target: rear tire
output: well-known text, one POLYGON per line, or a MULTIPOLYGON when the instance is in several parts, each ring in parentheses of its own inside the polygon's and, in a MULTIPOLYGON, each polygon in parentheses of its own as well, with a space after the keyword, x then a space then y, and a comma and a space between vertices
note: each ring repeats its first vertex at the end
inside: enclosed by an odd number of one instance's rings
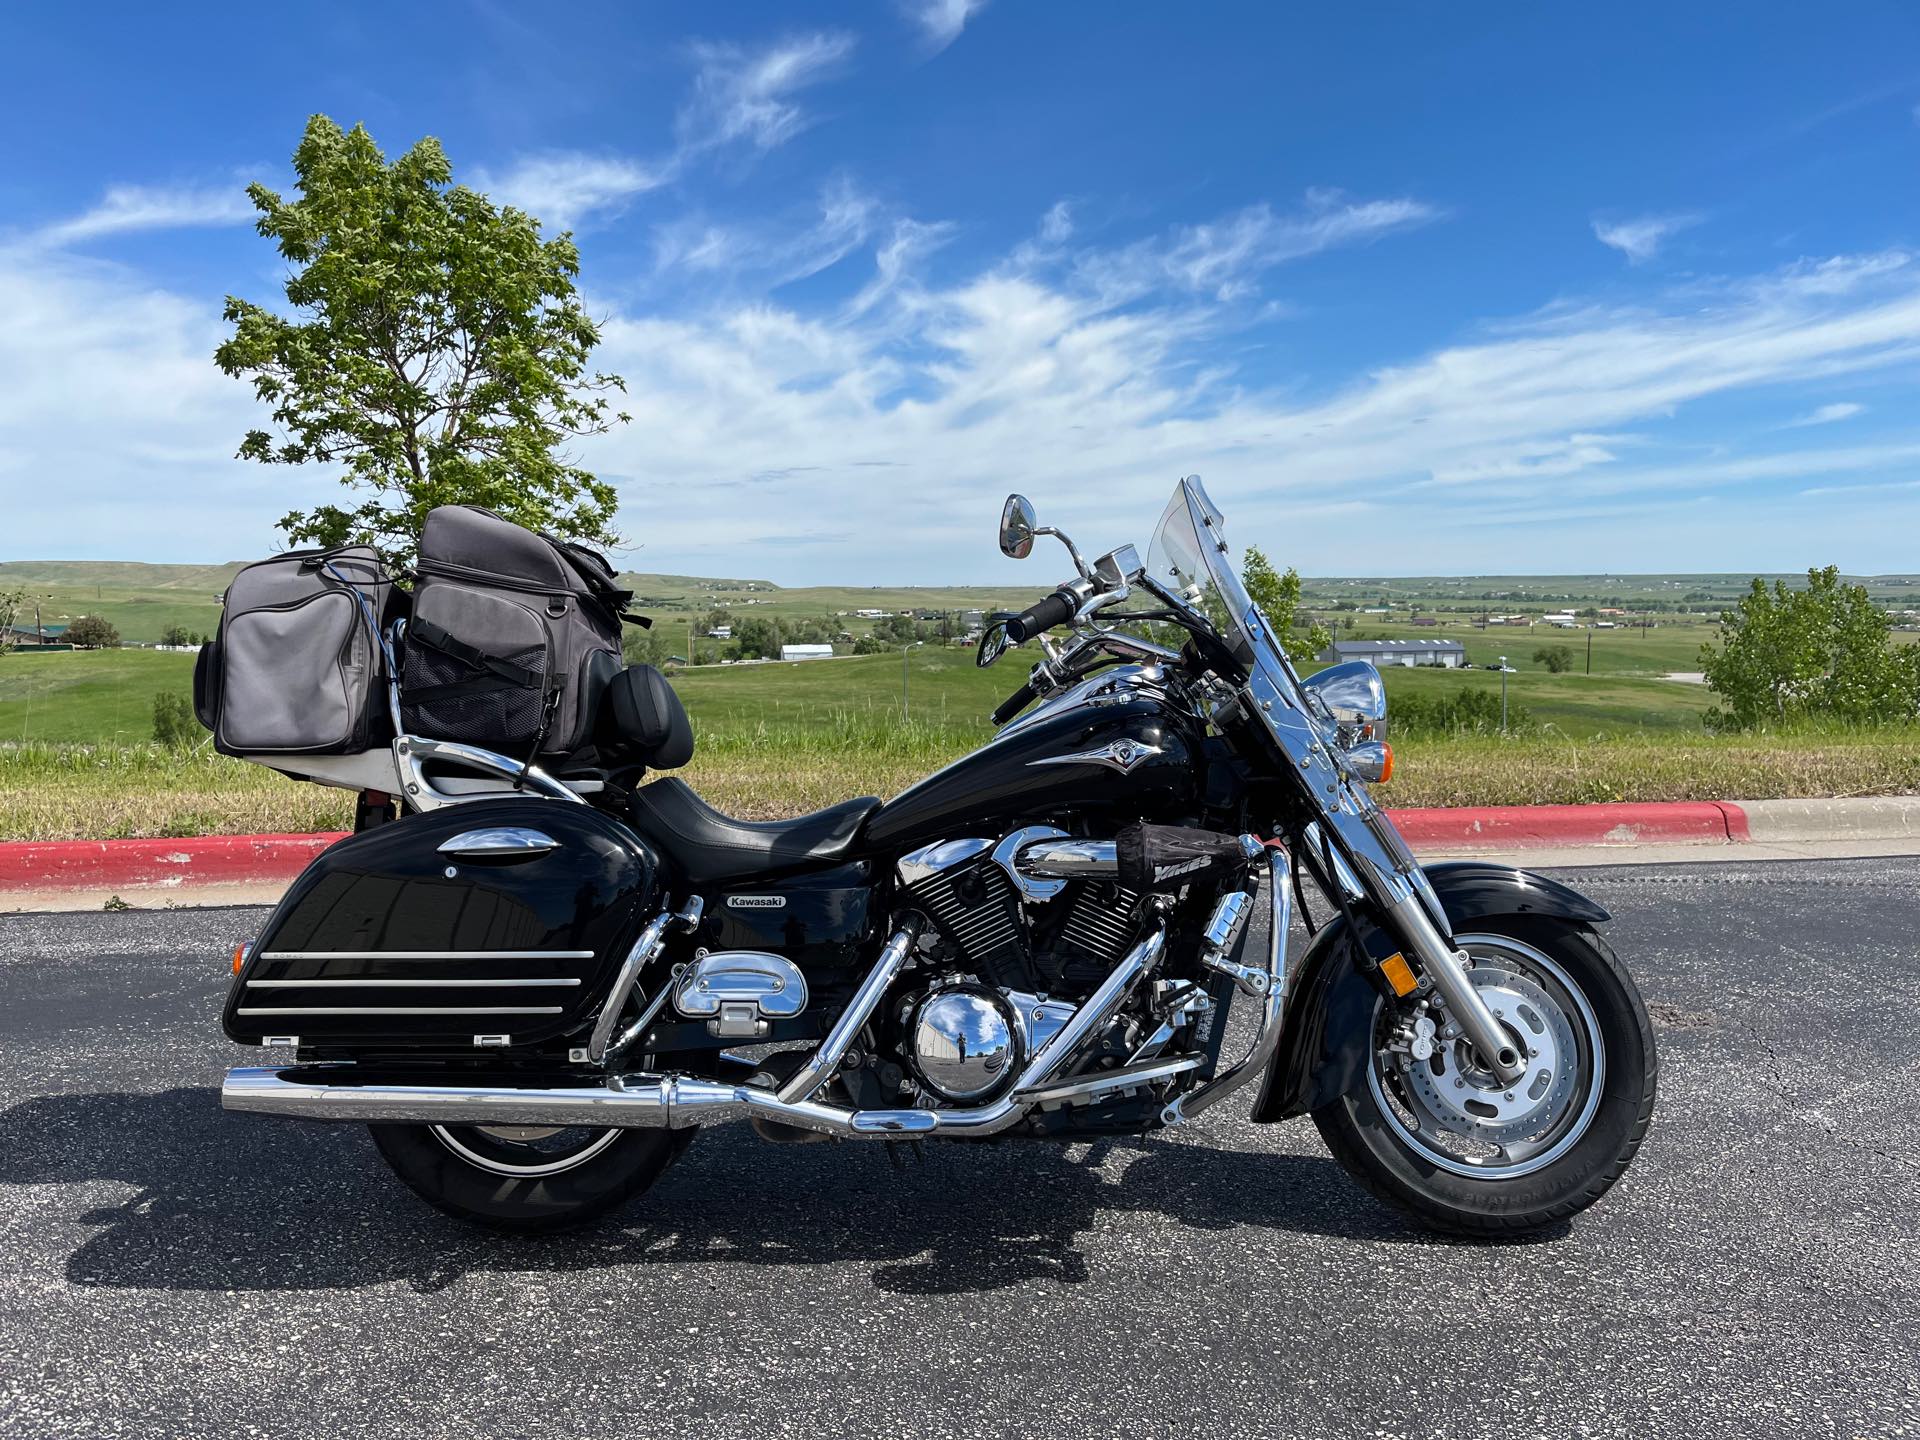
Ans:
MULTIPOLYGON (((1657 1061, 1651 1025, 1642 998, 1618 959, 1596 933, 1571 922, 1515 915, 1479 921, 1461 943, 1476 959, 1476 984, 1490 983, 1491 967, 1505 965, 1524 978, 1502 993, 1523 991, 1537 1002, 1557 992, 1566 1001, 1560 1048, 1581 1054, 1580 1074, 1562 1107, 1559 1129, 1545 1128, 1530 1157, 1522 1144, 1510 1154, 1468 1128, 1450 1134, 1406 1087, 1404 1063, 1379 1046, 1394 1020, 1381 1002, 1368 1069, 1349 1092, 1311 1113, 1335 1160, 1371 1194, 1436 1230, 1485 1237, 1521 1235, 1563 1222, 1599 1199, 1624 1172, 1645 1135, 1656 1103, 1657 1061)), ((1442 1069, 1444 1058, 1431 1061, 1441 1100, 1475 1093, 1460 1081, 1471 1073, 1442 1069)), ((1503 1097, 1489 1093, 1482 1110, 1492 1114, 1503 1097)), ((1540 1049, 1553 1055, 1551 1032, 1540 1049)))
POLYGON ((692 1142, 695 1130, 622 1129, 565 1131, 527 1127, 468 1127, 378 1124, 369 1126, 377 1148, 397 1176, 426 1202, 455 1218, 496 1230, 520 1233, 555 1232, 593 1221, 650 1188, 692 1142))

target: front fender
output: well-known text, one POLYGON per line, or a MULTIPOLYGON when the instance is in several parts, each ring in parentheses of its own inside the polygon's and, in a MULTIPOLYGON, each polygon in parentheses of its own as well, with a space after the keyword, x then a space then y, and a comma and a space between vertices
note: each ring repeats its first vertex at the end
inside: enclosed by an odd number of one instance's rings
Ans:
MULTIPOLYGON (((1268 1123, 1308 1112, 1347 1092, 1365 1074, 1377 991, 1374 982, 1351 961, 1347 923, 1337 914, 1320 931, 1296 971, 1287 1002, 1283 1040, 1266 1074, 1251 1117, 1256 1123, 1268 1123)), ((1592 924, 1605 923, 1611 916, 1602 906, 1555 880, 1512 867, 1477 861, 1458 861, 1423 867, 1454 930, 1493 916, 1538 915, 1592 924)), ((1362 945, 1381 959, 1395 948, 1379 928, 1362 918, 1362 945)))

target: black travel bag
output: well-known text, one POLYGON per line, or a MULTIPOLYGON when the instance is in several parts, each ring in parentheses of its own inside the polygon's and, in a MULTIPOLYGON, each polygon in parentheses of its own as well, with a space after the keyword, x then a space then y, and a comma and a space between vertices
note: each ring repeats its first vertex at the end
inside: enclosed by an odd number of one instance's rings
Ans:
POLYGON ((617 586, 607 559, 586 547, 536 534, 478 506, 448 505, 431 510, 423 526, 412 605, 400 661, 402 724, 411 735, 472 744, 520 759, 575 755, 590 743, 601 696, 621 667, 622 620, 647 623, 624 613, 631 594, 617 586))
POLYGON ((226 590, 217 639, 202 646, 194 672, 194 705, 201 722, 212 731, 216 749, 229 755, 350 754, 376 747, 391 739, 382 651, 374 636, 401 600, 371 547, 345 547, 290 552, 244 567, 226 590))

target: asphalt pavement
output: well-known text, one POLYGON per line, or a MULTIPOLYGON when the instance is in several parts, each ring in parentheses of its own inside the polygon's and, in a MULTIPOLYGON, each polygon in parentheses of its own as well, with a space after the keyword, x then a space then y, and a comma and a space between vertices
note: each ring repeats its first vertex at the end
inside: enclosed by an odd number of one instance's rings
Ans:
POLYGON ((231 945, 259 923, 257 909, 0 917, 0 1436, 335 1437, 896 1436, 1826 1437, 1920 1436, 1920 939, 1920 858, 1559 871, 1617 912, 1608 934, 1654 1005, 1663 1069, 1659 1110, 1643 1153, 1621 1187, 1569 1227, 1529 1244, 1467 1245, 1430 1237, 1378 1207, 1332 1165, 1309 1122, 1251 1127, 1236 1097, 1191 1133, 1109 1145, 934 1145, 899 1167, 881 1145, 765 1146, 738 1126, 707 1133, 653 1192, 603 1228, 553 1239, 511 1240, 469 1230, 425 1208, 388 1175, 363 1130, 223 1115, 216 1094, 221 1069, 257 1057, 226 1044, 216 1024, 231 945))

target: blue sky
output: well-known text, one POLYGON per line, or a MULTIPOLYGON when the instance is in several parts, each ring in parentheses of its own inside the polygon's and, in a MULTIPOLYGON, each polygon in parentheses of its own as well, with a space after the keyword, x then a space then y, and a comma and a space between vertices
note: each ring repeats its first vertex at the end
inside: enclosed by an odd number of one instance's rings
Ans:
POLYGON ((1899 4, 1527 7, 1015 4, 904 0, 866 5, 436 6, 13 8, 0 27, 0 430, 1 556, 217 560, 265 553, 281 513, 332 493, 332 478, 232 460, 257 407, 211 365, 224 294, 274 301, 280 264, 250 228, 245 182, 287 183, 287 159, 310 112, 366 124, 391 156, 428 133, 445 143, 459 179, 576 231, 606 364, 628 378, 633 424, 578 453, 620 486, 630 567, 829 583, 1049 579, 993 553, 992 522, 1011 487, 1091 547, 1145 538, 1174 477, 1199 471, 1245 540, 1311 574, 1920 568, 1920 12, 1899 4))

